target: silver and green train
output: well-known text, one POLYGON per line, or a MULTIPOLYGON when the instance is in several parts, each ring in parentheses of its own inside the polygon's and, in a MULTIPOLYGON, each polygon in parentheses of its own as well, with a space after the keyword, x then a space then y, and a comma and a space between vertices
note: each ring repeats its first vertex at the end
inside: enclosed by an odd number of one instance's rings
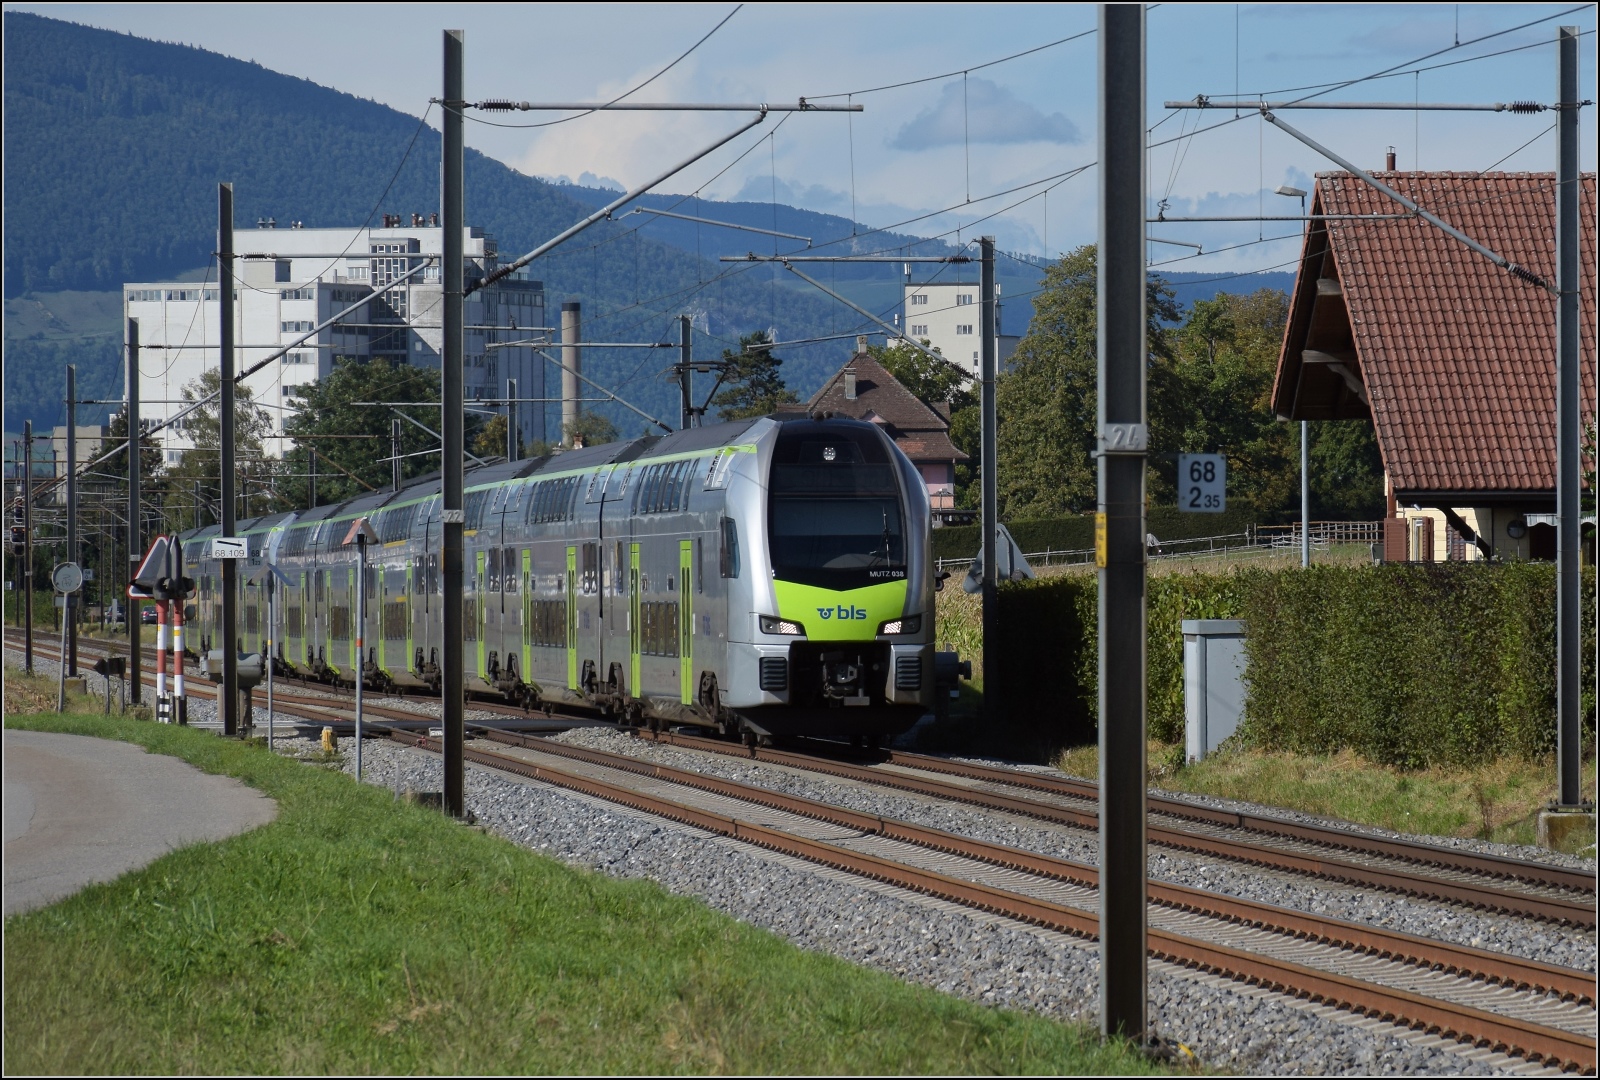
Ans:
MULTIPOLYGON (((929 504, 917 470, 877 425, 839 418, 769 417, 578 449, 543 459, 490 465, 468 472, 465 500, 465 655, 467 688, 528 705, 582 704, 631 723, 700 725, 747 736, 824 735, 883 737, 904 731, 933 707, 937 686, 929 504)), ((243 586, 241 647, 271 655, 278 670, 311 678, 383 688, 434 688, 441 684, 441 484, 436 475, 399 490, 245 522, 252 566, 269 559, 290 582, 276 597, 276 627, 268 628, 265 588, 243 586), (357 552, 342 544, 355 518, 368 518, 379 540, 368 552, 366 655, 355 654, 357 552)), ((204 652, 220 646, 220 564, 200 557, 189 561, 198 587, 191 638, 204 652)), ((185 535, 185 551, 203 556, 215 527, 185 535)), ((937 666, 949 672, 955 659, 946 653, 937 666)))

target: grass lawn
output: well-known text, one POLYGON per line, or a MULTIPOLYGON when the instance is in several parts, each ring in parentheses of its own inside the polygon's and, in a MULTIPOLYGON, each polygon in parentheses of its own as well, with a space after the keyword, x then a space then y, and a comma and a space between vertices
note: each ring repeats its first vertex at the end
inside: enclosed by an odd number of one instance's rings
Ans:
POLYGON ((8 1074, 447 1073, 1147 1073, 1160 1071, 1123 1044, 1102 1045, 1093 1031, 1021 1013, 984 1008, 829 957, 805 951, 647 882, 626 882, 571 868, 354 782, 340 773, 194 730, 91 715, 19 714, 8 685, 6 725, 125 739, 247 782, 279 801, 279 818, 253 833, 172 853, 146 868, 5 924, 5 1070, 8 1074))
MULTIPOLYGON (((1534 844, 1537 814, 1557 793, 1554 762, 1502 759, 1474 767, 1438 767, 1409 771, 1373 764, 1348 751, 1330 755, 1297 755, 1246 749, 1217 753, 1195 764, 1182 765, 1183 747, 1150 742, 1147 753, 1152 784, 1171 791, 1206 794, 1298 810, 1409 833, 1476 838, 1516 844, 1534 844)), ((1064 772, 1092 778, 1098 776, 1098 748, 1091 746, 1064 751, 1055 762, 1064 772)), ((1594 791, 1596 766, 1592 757, 1584 765, 1583 791, 1594 791)))

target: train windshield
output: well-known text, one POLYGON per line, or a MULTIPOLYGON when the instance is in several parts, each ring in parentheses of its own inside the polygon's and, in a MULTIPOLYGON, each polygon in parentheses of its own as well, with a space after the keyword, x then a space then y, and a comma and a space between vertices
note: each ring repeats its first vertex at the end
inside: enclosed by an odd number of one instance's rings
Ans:
POLYGON ((906 553, 901 496, 894 464, 884 440, 874 431, 808 424, 786 425, 776 444, 769 488, 769 532, 775 578, 834 589, 850 589, 906 577, 906 553))

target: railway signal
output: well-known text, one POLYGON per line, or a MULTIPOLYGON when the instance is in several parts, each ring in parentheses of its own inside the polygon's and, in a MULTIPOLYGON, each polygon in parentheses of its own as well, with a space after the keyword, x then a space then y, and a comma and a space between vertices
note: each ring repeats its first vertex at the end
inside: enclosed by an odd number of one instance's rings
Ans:
POLYGON ((156 714, 158 722, 186 724, 187 719, 182 631, 185 601, 194 592, 195 580, 184 575, 181 542, 163 535, 155 538, 126 591, 131 600, 152 600, 156 602, 157 616, 156 714), (174 695, 167 694, 166 663, 169 650, 174 653, 174 695))

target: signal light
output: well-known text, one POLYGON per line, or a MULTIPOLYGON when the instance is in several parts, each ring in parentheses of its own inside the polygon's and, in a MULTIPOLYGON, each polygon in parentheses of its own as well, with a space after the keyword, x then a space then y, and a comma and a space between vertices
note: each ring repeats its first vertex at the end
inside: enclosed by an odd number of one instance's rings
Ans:
POLYGON ((14 555, 20 558, 25 556, 27 545, 27 536, 25 526, 14 524, 9 527, 9 541, 14 555))

